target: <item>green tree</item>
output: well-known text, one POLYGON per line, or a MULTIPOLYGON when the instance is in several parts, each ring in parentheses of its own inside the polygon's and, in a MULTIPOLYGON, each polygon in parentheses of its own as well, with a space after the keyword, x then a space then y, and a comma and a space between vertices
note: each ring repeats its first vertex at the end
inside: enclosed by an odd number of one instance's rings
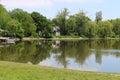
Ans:
POLYGON ((115 35, 120 37, 120 19, 114 19, 116 20, 112 20, 113 27, 113 31, 115 34, 115 35))
POLYGON ((112 30, 113 30, 113 26, 111 22, 107 21, 100 21, 98 24, 99 30, 98 28, 98 33, 99 37, 103 38, 108 37, 112 37, 114 34, 112 30))
POLYGON ((53 19, 53 22, 55 25, 60 27, 60 33, 63 35, 67 35, 67 31, 65 30, 67 30, 66 23, 68 16, 69 13, 67 8, 63 8, 65 9, 63 10, 57 14, 56 18, 53 19))
POLYGON ((67 35, 77 35, 77 31, 76 33, 77 30, 77 27, 76 20, 75 16, 70 16, 70 17, 66 22, 66 27, 67 35))
POLYGON ((7 27, 8 35, 12 37, 16 37, 23 38, 24 36, 24 32, 21 26, 21 22, 20 24, 17 20, 12 19, 14 20, 12 20, 7 23, 7 27))
POLYGON ((99 23, 97 22, 102 21, 102 11, 98 11, 97 13, 96 11, 96 20, 95 18, 96 23, 99 23))
POLYGON ((33 19, 37 27, 37 28, 36 32, 42 37, 43 37, 47 38, 52 37, 52 32, 53 28, 52 30, 53 27, 52 22, 45 17, 39 13, 37 12, 33 12, 31 15, 31 16, 33 19))
POLYGON ((11 19, 8 12, 7 11, 3 6, 3 5, 0 4, 0 24, 1 28, 5 30, 6 28, 6 26, 7 22, 11 20, 11 19))
POLYGON ((89 21, 86 25, 84 32, 85 30, 85 36, 86 36, 90 38, 92 38, 97 37, 98 27, 96 23, 91 21, 89 21))
POLYGON ((79 13, 75 14, 76 20, 77 30, 78 36, 83 36, 81 37, 85 36, 86 32, 87 31, 85 31, 87 27, 86 24, 90 21, 92 21, 86 16, 85 12, 81 11, 79 13))
POLYGON ((26 12, 21 9, 15 9, 10 12, 10 16, 14 19, 18 20, 22 25, 22 27, 24 30, 24 36, 27 37, 33 36, 36 35, 36 27, 32 18, 30 14, 26 12))

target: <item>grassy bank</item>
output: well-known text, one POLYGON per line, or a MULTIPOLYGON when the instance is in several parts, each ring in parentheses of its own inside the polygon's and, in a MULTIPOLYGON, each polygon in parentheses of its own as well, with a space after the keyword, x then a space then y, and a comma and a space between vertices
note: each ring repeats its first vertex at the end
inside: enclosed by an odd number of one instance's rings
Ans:
POLYGON ((0 80, 120 80, 120 74, 103 73, 91 72, 84 72, 72 70, 62 69, 53 68, 40 66, 33 65, 23 64, 16 63, 4 62, 0 62, 0 80))

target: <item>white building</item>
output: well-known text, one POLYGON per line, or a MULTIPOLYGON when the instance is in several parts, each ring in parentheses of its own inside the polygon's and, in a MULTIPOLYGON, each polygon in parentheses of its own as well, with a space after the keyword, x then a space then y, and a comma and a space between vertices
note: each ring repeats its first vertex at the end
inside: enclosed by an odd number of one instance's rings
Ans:
POLYGON ((60 27, 59 26, 55 26, 53 29, 53 31, 56 36, 60 36, 60 27))

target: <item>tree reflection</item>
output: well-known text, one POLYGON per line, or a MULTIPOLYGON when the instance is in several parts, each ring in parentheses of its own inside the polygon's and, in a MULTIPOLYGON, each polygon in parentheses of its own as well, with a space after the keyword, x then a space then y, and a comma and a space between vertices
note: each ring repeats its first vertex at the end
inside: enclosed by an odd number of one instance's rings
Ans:
POLYGON ((52 53, 53 54, 55 55, 54 59, 58 62, 64 66, 64 68, 67 68, 67 65, 69 65, 69 59, 74 59, 75 63, 77 63, 81 65, 85 64, 86 60, 92 55, 96 56, 95 57, 96 63, 102 64, 102 57, 105 56, 111 55, 117 57, 115 58, 120 58, 120 40, 83 40, 65 41, 56 41, 42 40, 40 41, 32 41, 18 42, 15 44, 0 44, 0 60, 3 61, 11 61, 16 62, 27 63, 29 62, 33 64, 38 64, 42 61, 47 60, 45 59, 51 58, 52 53))
POLYGON ((102 62, 102 56, 105 56, 112 55, 117 57, 120 56, 120 53, 119 52, 115 52, 115 54, 113 53, 109 53, 109 51, 107 52, 103 52, 102 49, 109 50, 111 49, 112 50, 120 49, 119 45, 115 44, 117 45, 114 44, 120 40, 84 40, 82 41, 61 41, 59 49, 56 49, 60 52, 58 53, 62 53, 60 55, 56 55, 56 60, 59 62, 66 68, 69 63, 70 62, 66 59, 68 58, 75 59, 75 62, 81 64, 82 66, 90 55, 94 54, 95 56, 96 63, 97 63, 101 64, 102 62), (93 49, 94 49, 94 51, 90 50, 93 49), (113 47, 115 46, 118 48, 113 47))
POLYGON ((19 42, 15 44, 8 44, 8 47, 6 44, 5 46, 0 48, 0 60, 4 61, 8 61, 19 62, 26 63, 31 62, 33 64, 37 64, 41 61, 47 58, 48 57, 50 57, 51 44, 48 44, 50 43, 45 41, 44 43, 42 40, 42 45, 38 45, 38 41, 28 41, 26 42, 19 42))
POLYGON ((33 64, 37 64, 41 61, 45 60, 45 59, 50 57, 51 48, 52 42, 53 41, 40 41, 38 42, 42 44, 37 44, 36 46, 36 50, 34 55, 33 56, 33 60, 31 61, 33 64))

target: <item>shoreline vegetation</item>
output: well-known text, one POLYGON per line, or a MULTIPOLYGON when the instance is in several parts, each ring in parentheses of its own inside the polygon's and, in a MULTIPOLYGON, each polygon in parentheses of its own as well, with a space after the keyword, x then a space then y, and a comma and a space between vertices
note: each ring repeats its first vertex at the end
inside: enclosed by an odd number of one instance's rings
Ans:
POLYGON ((51 39, 55 38, 53 37, 63 39, 68 37, 69 38, 77 38, 81 37, 91 39, 98 38, 102 39, 103 38, 120 38, 120 18, 113 19, 109 20, 102 20, 102 11, 100 11, 96 12, 95 19, 95 20, 90 19, 90 17, 86 15, 86 12, 82 11, 77 12, 76 14, 70 15, 69 10, 66 8, 58 12, 58 13, 54 18, 50 19, 49 19, 45 16, 38 12, 34 11, 30 13, 21 9, 17 8, 10 11, 7 11, 5 7, 1 4, 0 5, 0 11, 1 9, 0 18, 0 36, 7 37, 14 37, 22 39, 22 38, 27 37, 38 37, 48 39, 53 38, 51 39))
POLYGON ((67 69, 56 68, 41 66, 28 64, 18 63, 10 62, 0 61, 0 80, 120 80, 120 74, 116 73, 106 73, 94 72, 86 71, 82 71, 67 69))

